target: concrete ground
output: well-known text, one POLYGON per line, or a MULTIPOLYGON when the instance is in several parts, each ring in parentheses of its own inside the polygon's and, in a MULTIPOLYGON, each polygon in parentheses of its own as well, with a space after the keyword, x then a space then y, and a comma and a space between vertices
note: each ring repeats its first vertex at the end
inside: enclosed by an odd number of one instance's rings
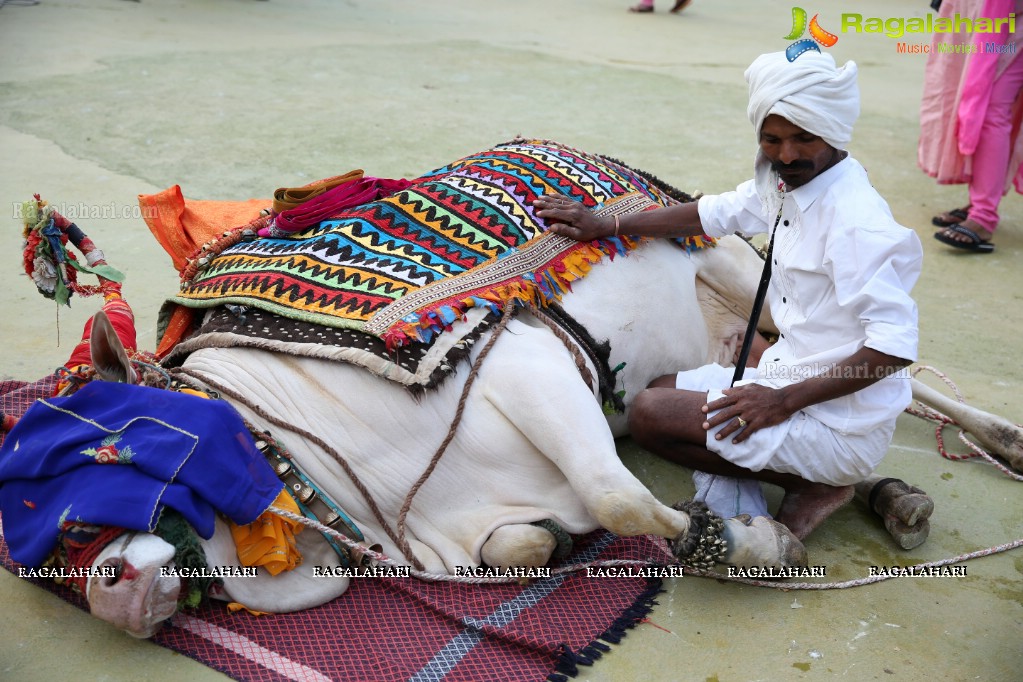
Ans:
MULTIPOLYGON (((156 308, 176 286, 176 274, 138 216, 134 197, 180 183, 188 197, 211 199, 266 197, 278 186, 291 186, 359 167, 381 177, 409 177, 520 134, 549 138, 625 160, 689 191, 726 191, 749 175, 755 142, 745 114, 743 71, 758 53, 786 48, 792 4, 780 1, 698 0, 681 15, 669 15, 665 0, 654 15, 627 14, 624 0, 519 0, 515 2, 361 0, 43 0, 36 6, 0 6, 0 239, 2 295, 0 376, 35 380, 62 364, 96 302, 76 298, 68 312, 41 298, 21 272, 19 204, 37 191, 76 220, 128 276, 125 293, 137 312, 142 346, 153 348, 156 308)), ((1023 554, 1019 550, 966 562, 966 578, 902 579, 840 591, 780 591, 694 577, 672 583, 649 619, 581 680, 715 681, 812 679, 889 680, 1019 680, 1023 664, 1023 554)), ((924 272, 916 289, 922 330, 921 363, 936 366, 955 379, 970 403, 1013 420, 1021 419, 1020 307, 1022 294, 1023 203, 1015 193, 1006 198, 992 256, 958 253, 931 239, 930 215, 965 203, 964 187, 937 187, 914 163, 924 55, 899 54, 891 37, 837 31, 848 2, 816 0, 822 26, 840 35, 833 56, 858 62, 864 109, 851 147, 901 223, 919 231, 925 254, 924 272)), ((841 511, 807 541, 812 560, 835 581, 865 576, 870 565, 916 564, 1008 542, 1023 535, 1022 487, 986 465, 948 462, 935 454, 933 428, 905 414, 880 473, 902 477, 927 490, 937 502, 929 543, 909 553, 897 549, 876 520, 854 504, 841 511)), ((169 650, 131 639, 5 572, 0 572, 0 680, 213 680, 223 676, 169 650)), ((622 455, 662 500, 672 501, 691 492, 686 473, 651 457, 625 440, 622 455)), ((914 17, 928 11, 923 0, 861 0, 854 9, 867 17, 914 17)))

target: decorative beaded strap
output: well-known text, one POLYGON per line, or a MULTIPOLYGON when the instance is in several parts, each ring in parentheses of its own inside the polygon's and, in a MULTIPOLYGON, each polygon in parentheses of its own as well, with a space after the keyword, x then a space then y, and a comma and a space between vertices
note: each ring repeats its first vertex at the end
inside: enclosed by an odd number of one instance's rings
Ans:
MULTIPOLYGON (((256 447, 262 452, 277 475, 285 484, 286 489, 295 501, 303 515, 339 532, 357 542, 363 542, 365 538, 355 522, 327 495, 308 477, 276 439, 267 432, 253 432, 256 442, 256 447), (323 505, 319 514, 313 507, 318 505, 323 505)), ((338 555, 344 567, 363 566, 364 554, 355 550, 350 550, 326 533, 321 533, 338 555)))
POLYGON ((690 525, 688 531, 678 536, 669 542, 672 552, 684 565, 699 569, 708 570, 716 563, 721 563, 727 550, 727 542, 721 535, 724 528, 724 521, 708 509, 705 504, 691 499, 673 504, 672 508, 688 514, 690 518, 690 525))

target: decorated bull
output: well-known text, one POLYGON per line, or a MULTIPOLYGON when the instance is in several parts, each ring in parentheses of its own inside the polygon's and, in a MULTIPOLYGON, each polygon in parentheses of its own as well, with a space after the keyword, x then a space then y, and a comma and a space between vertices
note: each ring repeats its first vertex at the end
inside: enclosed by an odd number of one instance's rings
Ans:
POLYGON ((654 377, 709 361, 730 362, 750 307, 759 267, 758 254, 740 239, 725 239, 712 246, 617 238, 582 245, 546 232, 530 206, 537 195, 559 192, 607 214, 689 199, 612 160, 546 142, 515 141, 446 166, 409 183, 345 176, 320 187, 296 207, 279 207, 215 238, 183 269, 183 287, 165 311, 161 366, 133 363, 108 315, 98 315, 88 336, 95 379, 68 397, 38 401, 7 437, 0 458, 0 505, 12 557, 31 566, 52 560, 95 570, 81 582, 93 613, 136 636, 149 636, 182 605, 210 595, 260 611, 281 612, 311 607, 342 595, 350 583, 345 571, 373 565, 408 566, 429 574, 453 574, 467 568, 543 567, 575 536, 602 527, 624 536, 647 534, 666 537, 682 562, 791 567, 806 564, 805 548, 785 527, 766 519, 717 519, 694 504, 665 506, 618 459, 614 438, 625 434, 629 400, 654 377), (184 583, 169 567, 252 567, 252 572, 184 583), (144 476, 113 485, 100 475, 113 468, 138 469, 144 476), (298 531, 301 517, 323 532, 298 531), (340 576, 327 580, 313 574, 334 568, 340 576), (139 376, 158 388, 132 386, 139 376))

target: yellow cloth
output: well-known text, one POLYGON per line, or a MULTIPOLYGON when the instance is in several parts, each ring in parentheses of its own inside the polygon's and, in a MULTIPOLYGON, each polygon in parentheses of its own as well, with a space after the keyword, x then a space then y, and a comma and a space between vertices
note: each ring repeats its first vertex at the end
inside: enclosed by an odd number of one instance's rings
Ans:
POLYGON ((228 610, 233 613, 243 610, 254 616, 272 615, 270 613, 251 609, 238 602, 230 602, 227 606, 228 610))
MULTIPOLYGON (((253 523, 243 526, 229 522, 238 557, 243 566, 261 566, 273 576, 292 569, 301 564, 302 558, 296 546, 295 537, 303 528, 301 524, 282 517, 270 511, 266 511, 253 523)), ((277 508, 301 515, 299 508, 286 489, 282 490, 270 508, 277 508)))

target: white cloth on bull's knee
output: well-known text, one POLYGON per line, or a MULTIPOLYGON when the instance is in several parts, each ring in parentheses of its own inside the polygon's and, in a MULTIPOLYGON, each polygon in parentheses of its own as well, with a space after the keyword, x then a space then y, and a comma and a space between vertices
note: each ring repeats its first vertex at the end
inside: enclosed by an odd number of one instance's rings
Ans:
POLYGON ((764 493, 760 482, 753 479, 743 479, 711 474, 699 471, 693 471, 693 480, 696 490, 694 500, 704 503, 712 512, 723 518, 732 518, 741 514, 748 514, 752 517, 763 516, 770 518, 764 493))
MULTIPOLYGON (((731 437, 718 440, 715 436, 728 422, 707 431, 705 447, 731 463, 754 472, 764 470, 793 474, 805 480, 836 486, 852 485, 866 478, 879 465, 889 446, 895 423, 880 424, 864 434, 840 433, 804 411, 799 411, 780 424, 756 430, 744 441, 734 444, 731 437)), ((707 400, 711 402, 723 396, 721 389, 730 386, 733 368, 710 364, 696 369, 680 372, 676 376, 676 388, 708 393, 707 400)), ((753 382, 771 385, 760 378, 755 368, 748 368, 738 385, 753 382)))

